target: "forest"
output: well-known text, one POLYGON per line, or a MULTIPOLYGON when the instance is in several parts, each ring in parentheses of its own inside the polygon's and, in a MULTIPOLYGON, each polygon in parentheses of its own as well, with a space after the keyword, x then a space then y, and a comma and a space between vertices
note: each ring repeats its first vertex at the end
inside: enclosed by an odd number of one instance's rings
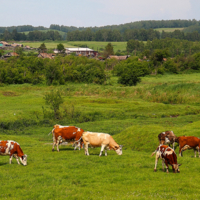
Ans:
POLYGON ((0 40, 13 40, 18 41, 22 40, 33 41, 38 41, 51 40, 53 41, 58 40, 79 41, 127 41, 133 39, 143 41, 158 39, 171 38, 182 39, 192 41, 200 41, 200 30, 199 21, 195 20, 164 20, 156 21, 142 21, 134 22, 118 25, 107 26, 97 27, 79 27, 79 28, 71 26, 70 27, 66 26, 53 24, 48 28, 42 27, 43 26, 35 27, 28 25, 20 26, 4 27, 0 27, 0 40), (182 30, 175 30, 171 32, 164 31, 160 32, 157 28, 182 28, 182 30))

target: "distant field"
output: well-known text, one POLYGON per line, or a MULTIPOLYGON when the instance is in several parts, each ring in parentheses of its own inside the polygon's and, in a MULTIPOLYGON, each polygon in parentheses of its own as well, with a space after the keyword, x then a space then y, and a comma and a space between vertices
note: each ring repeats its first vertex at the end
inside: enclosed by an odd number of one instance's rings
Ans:
POLYGON ((174 32, 176 30, 180 30, 181 31, 185 28, 158 28, 153 30, 156 30, 160 32, 164 31, 167 32, 174 32))
MULTIPOLYGON (((52 48, 52 49, 56 48, 59 43, 61 43, 63 44, 65 48, 70 47, 75 47, 84 45, 94 50, 98 51, 102 48, 106 48, 104 47, 110 42, 106 42, 90 41, 44 41, 44 42, 47 48, 52 48)), ((123 51, 127 50, 126 49, 127 42, 111 42, 111 43, 113 46, 115 53, 118 50, 123 51)), ((34 48, 38 48, 43 42, 43 41, 38 41, 36 42, 19 42, 23 44, 23 45, 27 45, 34 48)))

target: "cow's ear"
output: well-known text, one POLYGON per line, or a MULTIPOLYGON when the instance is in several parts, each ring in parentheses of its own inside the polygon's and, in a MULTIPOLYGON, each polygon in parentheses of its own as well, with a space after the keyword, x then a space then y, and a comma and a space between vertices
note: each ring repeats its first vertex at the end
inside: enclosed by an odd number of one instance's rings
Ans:
POLYGON ((183 164, 178 164, 178 166, 181 166, 183 164))

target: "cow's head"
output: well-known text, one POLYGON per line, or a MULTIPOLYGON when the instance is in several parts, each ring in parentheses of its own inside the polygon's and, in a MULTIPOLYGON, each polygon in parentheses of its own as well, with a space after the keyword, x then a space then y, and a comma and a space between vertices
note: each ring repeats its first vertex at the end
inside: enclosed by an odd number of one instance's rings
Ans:
POLYGON ((25 154, 21 157, 20 158, 21 163, 25 166, 27 165, 27 155, 25 154))
POLYGON ((122 155, 122 149, 123 145, 119 145, 118 148, 116 145, 115 150, 118 155, 122 155))
POLYGON ((180 173, 179 166, 181 166, 181 164, 173 164, 172 166, 174 174, 175 173, 180 173))

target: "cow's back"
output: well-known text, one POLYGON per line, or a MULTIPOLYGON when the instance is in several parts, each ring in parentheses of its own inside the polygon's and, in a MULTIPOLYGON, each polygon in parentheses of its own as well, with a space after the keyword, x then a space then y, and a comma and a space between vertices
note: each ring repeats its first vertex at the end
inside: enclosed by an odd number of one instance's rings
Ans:
POLYGON ((89 132, 84 132, 82 136, 82 138, 85 144, 86 142, 88 143, 92 146, 97 147, 101 146, 102 144, 107 145, 109 144, 110 140, 110 135, 105 133, 101 133, 89 132))
POLYGON ((54 129, 54 133, 56 137, 61 136, 63 139, 68 140, 74 139, 76 136, 76 127, 74 126, 70 126, 68 127, 64 127, 62 128, 58 127, 54 129))
POLYGON ((200 140, 199 138, 192 136, 179 136, 181 137, 177 137, 179 138, 177 139, 179 144, 182 146, 189 145, 190 147, 194 147, 199 146, 200 140))

